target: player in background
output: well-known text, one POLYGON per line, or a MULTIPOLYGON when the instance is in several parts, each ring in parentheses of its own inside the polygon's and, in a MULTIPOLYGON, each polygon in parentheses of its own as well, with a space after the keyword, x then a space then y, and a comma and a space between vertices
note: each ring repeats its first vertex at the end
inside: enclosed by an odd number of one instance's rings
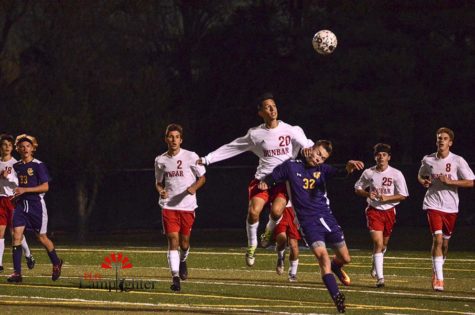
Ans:
POLYGON ((236 139, 199 159, 196 163, 207 165, 233 157, 247 151, 251 151, 259 157, 259 164, 254 179, 248 184, 249 199, 248 213, 246 223, 248 246, 246 253, 246 262, 248 266, 253 266, 255 262, 255 252, 258 243, 257 232, 260 214, 267 203, 271 204, 271 211, 265 233, 261 237, 261 245, 266 248, 270 243, 275 225, 279 222, 288 200, 285 184, 281 184, 268 191, 263 191, 258 188, 259 181, 272 172, 276 166, 291 158, 295 158, 301 149, 312 147, 313 142, 306 137, 302 129, 297 126, 292 126, 278 119, 278 112, 276 103, 272 94, 266 93, 258 98, 258 115, 263 119, 264 123, 254 128, 250 128, 245 136, 236 139))
POLYGON ((167 255, 169 267, 172 275, 172 281, 171 290, 180 292, 181 288, 180 280, 187 280, 188 274, 186 260, 189 254, 191 229, 195 219, 195 210, 198 206, 197 204, 196 191, 205 184, 205 170, 204 166, 196 165, 196 160, 200 157, 194 152, 181 148, 183 137, 183 130, 181 126, 177 124, 171 124, 166 127, 165 138, 168 148, 166 152, 156 157, 155 162, 155 185, 160 197, 159 204, 162 209, 162 218, 163 230, 166 235, 168 242, 168 253, 167 255))
POLYGON ((425 156, 422 160, 418 175, 418 180, 421 185, 427 189, 423 203, 423 209, 426 210, 430 229, 433 236, 432 248, 431 252, 432 256, 433 273, 432 278, 432 286, 435 291, 444 291, 443 265, 447 256, 449 240, 454 230, 456 220, 459 209, 459 203, 458 188, 473 188, 475 177, 473 172, 468 165, 464 158, 451 152, 450 149, 452 147, 454 139, 454 133, 450 128, 442 127, 437 130, 436 135, 436 140, 437 152, 425 156))
POLYGON ((282 218, 276 226, 274 230, 274 235, 276 243, 277 260, 276 267, 276 273, 281 276, 284 272, 285 266, 285 253, 287 245, 289 246, 289 261, 288 280, 291 282, 297 282, 297 272, 299 260, 299 246, 298 242, 301 238, 298 228, 298 221, 295 216, 293 208, 288 204, 283 213, 282 218))
POLYGON ((350 256, 345 241, 343 232, 332 213, 326 191, 326 183, 331 177, 348 175, 354 171, 363 169, 364 165, 361 161, 348 161, 344 169, 337 169, 325 163, 332 152, 332 143, 327 140, 319 140, 313 147, 311 154, 304 160, 289 160, 278 166, 260 182, 259 187, 265 189, 286 181, 290 183, 291 201, 300 225, 303 237, 318 261, 323 281, 339 312, 345 312, 345 297, 340 291, 332 272, 336 274, 344 285, 349 285, 351 281, 347 274, 343 271, 342 266, 350 262, 350 256), (331 261, 326 248, 327 244, 333 247, 335 255, 331 261))
POLYGON ((14 193, 16 205, 13 215, 13 247, 12 251, 14 271, 7 279, 8 282, 13 282, 17 283, 22 281, 21 268, 21 258, 22 254, 21 245, 25 228, 32 229, 36 232, 37 237, 46 250, 52 264, 52 280, 55 281, 59 279, 63 262, 57 255, 53 243, 47 236, 47 228, 48 216, 44 196, 49 189, 49 185, 50 177, 45 164, 33 157, 38 145, 36 138, 26 134, 18 135, 15 141, 16 149, 20 155, 21 159, 13 167, 18 176, 19 184, 14 193))
MULTIPOLYGON (((6 229, 8 225, 11 227, 14 205, 12 201, 15 189, 18 185, 18 179, 16 173, 13 168, 13 166, 17 161, 12 155, 14 144, 14 140, 13 136, 6 134, 1 134, 0 137, 0 272, 3 272, 3 257, 5 246, 5 240, 4 238, 6 229)), ((27 265, 29 269, 33 269, 35 265, 35 260, 32 256, 25 237, 23 237, 21 244, 23 250, 25 254, 27 265)))
POLYGON ((370 274, 377 279, 376 287, 384 287, 383 263, 384 257, 392 230, 395 222, 396 214, 395 206, 401 201, 405 200, 409 195, 404 176, 400 171, 390 166, 389 162, 391 158, 391 146, 383 143, 379 143, 374 146, 374 157, 377 164, 364 171, 359 179, 355 184, 355 194, 366 198, 368 205, 365 211, 368 227, 373 244, 373 266, 370 274))

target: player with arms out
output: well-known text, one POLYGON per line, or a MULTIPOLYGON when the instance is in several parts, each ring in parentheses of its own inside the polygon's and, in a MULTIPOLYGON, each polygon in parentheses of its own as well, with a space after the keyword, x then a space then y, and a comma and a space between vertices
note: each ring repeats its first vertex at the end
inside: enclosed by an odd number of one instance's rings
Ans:
POLYGON ((162 218, 163 230, 166 235, 168 242, 168 253, 167 255, 169 267, 172 275, 172 281, 171 290, 176 291, 181 291, 180 279, 185 281, 188 277, 188 273, 186 261, 189 253, 191 229, 195 219, 195 210, 197 207, 196 191, 205 184, 205 170, 204 166, 196 165, 196 160, 200 157, 194 152, 181 148, 183 137, 183 128, 177 124, 171 124, 166 127, 165 138, 168 148, 166 152, 156 157, 155 162, 155 176, 156 180, 155 185, 160 197, 159 203, 162 209, 162 218))
POLYGON ((391 146, 383 143, 379 143, 374 146, 374 157, 377 164, 369 168, 364 171, 359 179, 355 184, 355 193, 360 196, 367 198, 368 205, 365 211, 368 227, 373 244, 373 266, 370 274, 377 279, 376 287, 384 287, 383 262, 384 257, 392 230, 395 222, 396 212, 395 206, 401 201, 405 200, 409 195, 404 176, 400 171, 390 166, 389 162, 391 158, 391 146))
POLYGON ((49 189, 50 176, 44 163, 32 157, 38 146, 36 138, 30 135, 23 134, 16 137, 15 143, 16 149, 20 155, 21 160, 14 164, 14 169, 18 177, 19 185, 15 190, 14 194, 16 205, 13 215, 13 259, 14 273, 7 278, 7 281, 17 283, 22 281, 21 268, 21 259, 22 255, 21 244, 25 228, 32 229, 36 232, 37 237, 47 252, 53 266, 52 275, 52 280, 55 281, 59 279, 63 262, 57 255, 53 243, 47 236, 47 228, 48 216, 44 196, 49 189))
POLYGON ((287 245, 289 246, 289 261, 288 280, 291 282, 297 282, 297 272, 299 260, 299 245, 298 243, 301 238, 298 226, 298 221, 295 216, 295 213, 292 207, 288 204, 283 213, 282 218, 275 228, 274 235, 276 242, 277 261, 276 266, 276 272, 279 276, 283 274, 285 267, 285 253, 287 245))
POLYGON ((325 163, 332 152, 332 143, 327 140, 318 140, 310 154, 305 160, 289 160, 278 166, 260 182, 259 187, 265 189, 286 181, 290 183, 291 201, 300 225, 303 237, 318 261, 323 281, 339 312, 345 312, 345 297, 340 291, 332 272, 336 274, 344 285, 350 285, 350 277, 343 271, 342 266, 350 262, 350 256, 345 241, 343 232, 331 211, 326 189, 326 182, 331 178, 337 176, 346 176, 354 171, 363 169, 364 165, 361 161, 348 161, 344 169, 337 169, 325 163), (335 255, 331 261, 326 248, 327 244, 333 247, 335 255))
POLYGON ((421 185, 427 189, 423 203, 423 209, 427 211, 427 216, 431 232, 433 236, 432 248, 431 252, 432 256, 433 273, 432 278, 432 286, 435 291, 444 291, 443 265, 447 256, 449 240, 454 230, 456 220, 459 209, 459 203, 458 188, 472 188, 474 185, 475 176, 464 158, 451 152, 450 149, 453 144, 454 138, 454 133, 450 128, 442 127, 437 130, 436 137, 437 152, 425 156, 422 160, 418 175, 418 180, 421 185))
MULTIPOLYGON (((12 155, 14 144, 14 140, 13 136, 6 134, 2 134, 0 137, 0 272, 3 272, 3 256, 5 247, 4 238, 5 232, 8 225, 11 227, 14 205, 12 201, 15 189, 18 185, 18 180, 17 175, 13 168, 13 166, 17 161, 12 155)), ((26 259, 28 268, 33 269, 35 265, 35 260, 32 256, 24 236, 21 243, 26 259)))
POLYGON ((246 135, 220 147, 197 161, 198 164, 208 165, 230 158, 247 151, 251 151, 259 157, 259 164, 254 178, 248 185, 249 197, 249 203, 246 224, 248 243, 248 248, 246 252, 246 262, 248 266, 253 266, 255 262, 255 252, 258 243, 257 232, 260 214, 267 203, 271 204, 271 212, 265 233, 261 237, 261 245, 266 248, 270 243, 274 228, 280 219, 288 200, 285 183, 278 185, 267 191, 263 191, 258 188, 259 181, 272 172, 276 166, 291 158, 295 158, 301 149, 312 147, 313 142, 306 137, 302 129, 297 126, 292 126, 278 119, 277 105, 272 94, 266 93, 258 98, 258 115, 263 119, 264 123, 256 127, 249 129, 246 135))

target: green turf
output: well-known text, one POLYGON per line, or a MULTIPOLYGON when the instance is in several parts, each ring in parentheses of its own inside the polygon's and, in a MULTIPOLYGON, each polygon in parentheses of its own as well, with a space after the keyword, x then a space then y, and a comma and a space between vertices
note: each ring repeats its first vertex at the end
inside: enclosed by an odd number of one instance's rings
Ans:
MULTIPOLYGON (((35 270, 28 270, 24 264, 23 283, 15 285, 6 283, 5 279, 0 279, 0 302, 2 314, 31 312, 35 314, 59 313, 84 314, 167 312, 175 314, 264 313, 309 313, 330 314, 337 312, 321 280, 315 260, 308 250, 302 250, 297 283, 289 283, 285 274, 279 277, 275 272, 275 254, 270 250, 259 249, 255 267, 249 268, 244 265, 244 248, 193 248, 188 259, 190 278, 182 283, 182 291, 178 293, 170 291, 170 277, 164 247, 74 247, 70 248, 63 245, 56 249, 65 262, 61 279, 55 283, 50 280, 51 268, 46 254, 38 248, 33 248, 37 262, 35 270), (100 268, 105 256, 119 251, 126 255, 134 268, 119 270, 119 278, 123 278, 153 282, 154 290, 134 290, 127 292, 110 292, 106 289, 79 288, 80 281, 85 274, 100 275, 101 279, 115 281, 114 270, 100 268)), ((351 250, 353 261, 346 269, 352 280, 351 287, 341 287, 347 298, 347 314, 466 314, 475 312, 475 252, 451 252, 445 266, 445 290, 442 294, 431 290, 431 262, 427 251, 389 251, 385 258, 385 271, 386 287, 382 289, 375 288, 375 281, 369 275, 371 260, 369 251, 351 250)), ((12 270, 11 255, 7 252, 4 257, 5 277, 12 270)), ((85 286, 91 285, 86 279, 85 286)))

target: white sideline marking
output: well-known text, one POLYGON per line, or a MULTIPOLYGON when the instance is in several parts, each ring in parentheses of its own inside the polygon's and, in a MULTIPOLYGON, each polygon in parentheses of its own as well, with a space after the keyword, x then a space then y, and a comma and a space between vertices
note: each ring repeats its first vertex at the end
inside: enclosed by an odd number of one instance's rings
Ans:
MULTIPOLYGON (((78 248, 63 248, 59 247, 61 248, 56 248, 56 251, 75 252, 108 252, 106 253, 115 252, 124 252, 160 254, 166 254, 168 250, 150 250, 138 249, 135 247, 128 248, 126 247, 118 249, 119 248, 111 249, 98 249, 90 248, 92 249, 78 248)), ((236 252, 213 252, 193 251, 193 254, 200 255, 223 255, 240 256, 244 256, 245 248, 241 248, 242 251, 236 252)), ((384 259, 406 260, 429 261, 431 260, 431 257, 424 258, 416 257, 403 257, 385 256, 384 259)), ((475 259, 468 258, 458 259, 451 259, 450 257, 446 260, 450 261, 469 262, 475 262, 475 259)), ((274 256, 277 254, 275 252, 267 253, 259 251, 257 255, 262 256, 274 256)), ((351 255, 352 258, 365 259, 370 259, 372 255, 359 256, 355 255, 351 255)), ((314 257, 314 254, 300 254, 299 257, 314 257)), ((270 250, 262 249, 261 250, 269 251, 270 250)), ((349 249, 351 254, 352 249, 349 249)))

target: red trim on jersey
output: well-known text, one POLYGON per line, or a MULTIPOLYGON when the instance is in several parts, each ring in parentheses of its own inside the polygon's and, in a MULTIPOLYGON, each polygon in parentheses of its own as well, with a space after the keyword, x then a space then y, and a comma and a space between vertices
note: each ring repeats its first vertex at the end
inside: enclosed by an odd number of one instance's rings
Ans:
POLYGON ((296 222, 295 214, 292 208, 290 207, 286 207, 283 213, 283 215, 281 221, 276 226, 274 230, 274 237, 281 233, 286 233, 286 234, 289 239, 293 239, 300 240, 301 238, 300 234, 297 227, 296 222))
POLYGON ((431 209, 427 209, 427 215, 428 221, 431 233, 433 234, 437 231, 442 231, 444 238, 450 238, 454 230, 456 220, 458 213, 447 213, 442 211, 431 209))
POLYGON ((369 206, 365 211, 366 216, 367 224, 369 231, 382 231, 384 237, 388 237, 392 234, 393 227, 396 221, 395 216, 396 218, 396 210, 394 207, 390 209, 386 210, 379 210, 369 206))
POLYGON ((13 211, 15 207, 13 203, 10 198, 11 197, 2 196, 4 197, 0 197, 0 225, 5 225, 3 226, 11 225, 12 223, 13 211))
POLYGON ((178 232, 183 235, 189 236, 191 233, 192 226, 194 222, 195 218, 195 211, 184 211, 176 210, 162 209, 162 222, 163 230, 165 234, 174 233, 178 232))
POLYGON ((274 201, 275 199, 279 197, 287 201, 289 200, 285 183, 280 183, 273 187, 268 190, 261 190, 257 187, 260 181, 254 178, 249 184, 248 187, 249 200, 256 197, 263 199, 266 203, 274 201))

